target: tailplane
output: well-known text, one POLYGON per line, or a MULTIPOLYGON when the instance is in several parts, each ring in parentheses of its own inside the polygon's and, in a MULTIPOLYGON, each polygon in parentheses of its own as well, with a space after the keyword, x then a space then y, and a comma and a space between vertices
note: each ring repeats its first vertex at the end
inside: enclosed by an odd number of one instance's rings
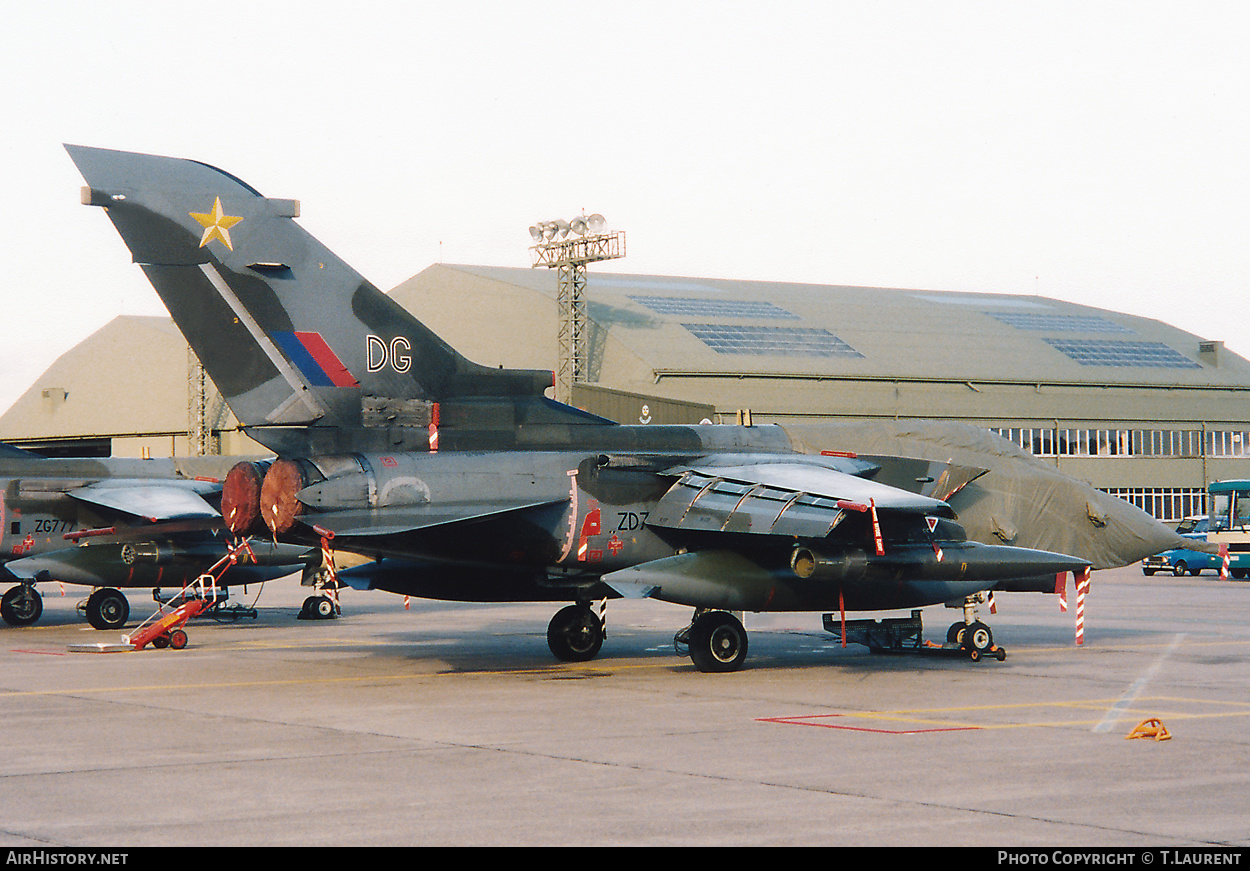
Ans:
POLYGON ((526 422, 607 423, 544 398, 553 380, 551 371, 494 369, 467 360, 298 225, 298 201, 268 198, 241 180, 204 162, 69 145, 65 146, 86 181, 83 203, 103 207, 241 424, 254 437, 276 451, 421 448, 438 426, 460 431, 462 447, 487 446, 526 422))

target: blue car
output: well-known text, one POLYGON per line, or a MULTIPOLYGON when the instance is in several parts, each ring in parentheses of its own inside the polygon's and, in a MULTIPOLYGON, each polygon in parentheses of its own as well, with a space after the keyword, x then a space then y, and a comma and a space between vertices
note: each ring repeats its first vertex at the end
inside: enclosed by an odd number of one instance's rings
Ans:
MULTIPOLYGON (((1216 555, 1183 548, 1175 548, 1147 558, 1141 563, 1144 575, 1151 576, 1160 571, 1169 572, 1178 577, 1188 573, 1196 577, 1204 569, 1212 569, 1218 571, 1220 567, 1220 558, 1216 555)), ((1183 536, 1206 542, 1208 527, 1208 519, 1205 515, 1186 518, 1178 525, 1176 531, 1183 536)))

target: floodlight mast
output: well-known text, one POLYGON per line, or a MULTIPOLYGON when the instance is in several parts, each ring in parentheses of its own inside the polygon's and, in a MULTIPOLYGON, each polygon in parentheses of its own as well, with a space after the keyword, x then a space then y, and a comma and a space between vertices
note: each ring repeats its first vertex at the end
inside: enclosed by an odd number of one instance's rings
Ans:
POLYGON ((220 443, 213 431, 209 405, 209 381, 202 364, 192 349, 188 348, 188 448, 190 456, 220 455, 220 443))
POLYGON ((621 231, 606 231, 603 215, 595 215, 579 216, 567 222, 562 220, 541 222, 529 228, 531 235, 537 242, 530 250, 533 269, 541 266, 557 269, 558 349, 558 363, 555 378, 556 400, 571 404, 573 384, 588 381, 589 337, 585 295, 588 263, 625 257, 625 233, 621 231))
POLYGON ((194 456, 202 456, 208 453, 208 443, 210 435, 207 426, 207 395, 204 370, 197 356, 188 348, 188 437, 189 455, 194 456))

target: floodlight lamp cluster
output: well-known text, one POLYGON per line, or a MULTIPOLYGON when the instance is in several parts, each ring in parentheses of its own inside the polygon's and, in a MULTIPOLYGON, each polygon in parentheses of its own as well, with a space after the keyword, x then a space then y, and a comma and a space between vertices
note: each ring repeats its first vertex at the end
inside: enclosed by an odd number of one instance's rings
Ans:
POLYGON ((566 239, 570 234, 577 236, 602 233, 606 227, 606 220, 603 215, 597 213, 587 216, 582 214, 567 221, 560 219, 549 221, 539 222, 529 228, 529 232, 536 243, 549 242, 566 239))

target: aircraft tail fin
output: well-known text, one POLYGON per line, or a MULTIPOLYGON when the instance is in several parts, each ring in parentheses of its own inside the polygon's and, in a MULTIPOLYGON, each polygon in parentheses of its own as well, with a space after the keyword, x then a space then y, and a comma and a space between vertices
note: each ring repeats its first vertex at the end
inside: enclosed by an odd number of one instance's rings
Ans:
POLYGON ((515 426, 520 407, 547 406, 546 416, 560 417, 563 408, 542 396, 553 381, 551 371, 498 369, 472 364, 298 225, 298 201, 267 198, 250 185, 217 168, 191 160, 71 145, 65 146, 86 181, 83 204, 103 207, 238 419, 254 436, 277 451, 289 446, 292 430, 320 430, 319 447, 332 450, 338 441, 360 447, 359 430, 373 431, 363 444, 416 447, 398 431, 420 429, 438 421, 440 403, 444 424, 468 415, 480 431, 484 415, 511 419, 494 421, 484 428, 515 426), (448 414, 448 405, 470 411, 448 414))

